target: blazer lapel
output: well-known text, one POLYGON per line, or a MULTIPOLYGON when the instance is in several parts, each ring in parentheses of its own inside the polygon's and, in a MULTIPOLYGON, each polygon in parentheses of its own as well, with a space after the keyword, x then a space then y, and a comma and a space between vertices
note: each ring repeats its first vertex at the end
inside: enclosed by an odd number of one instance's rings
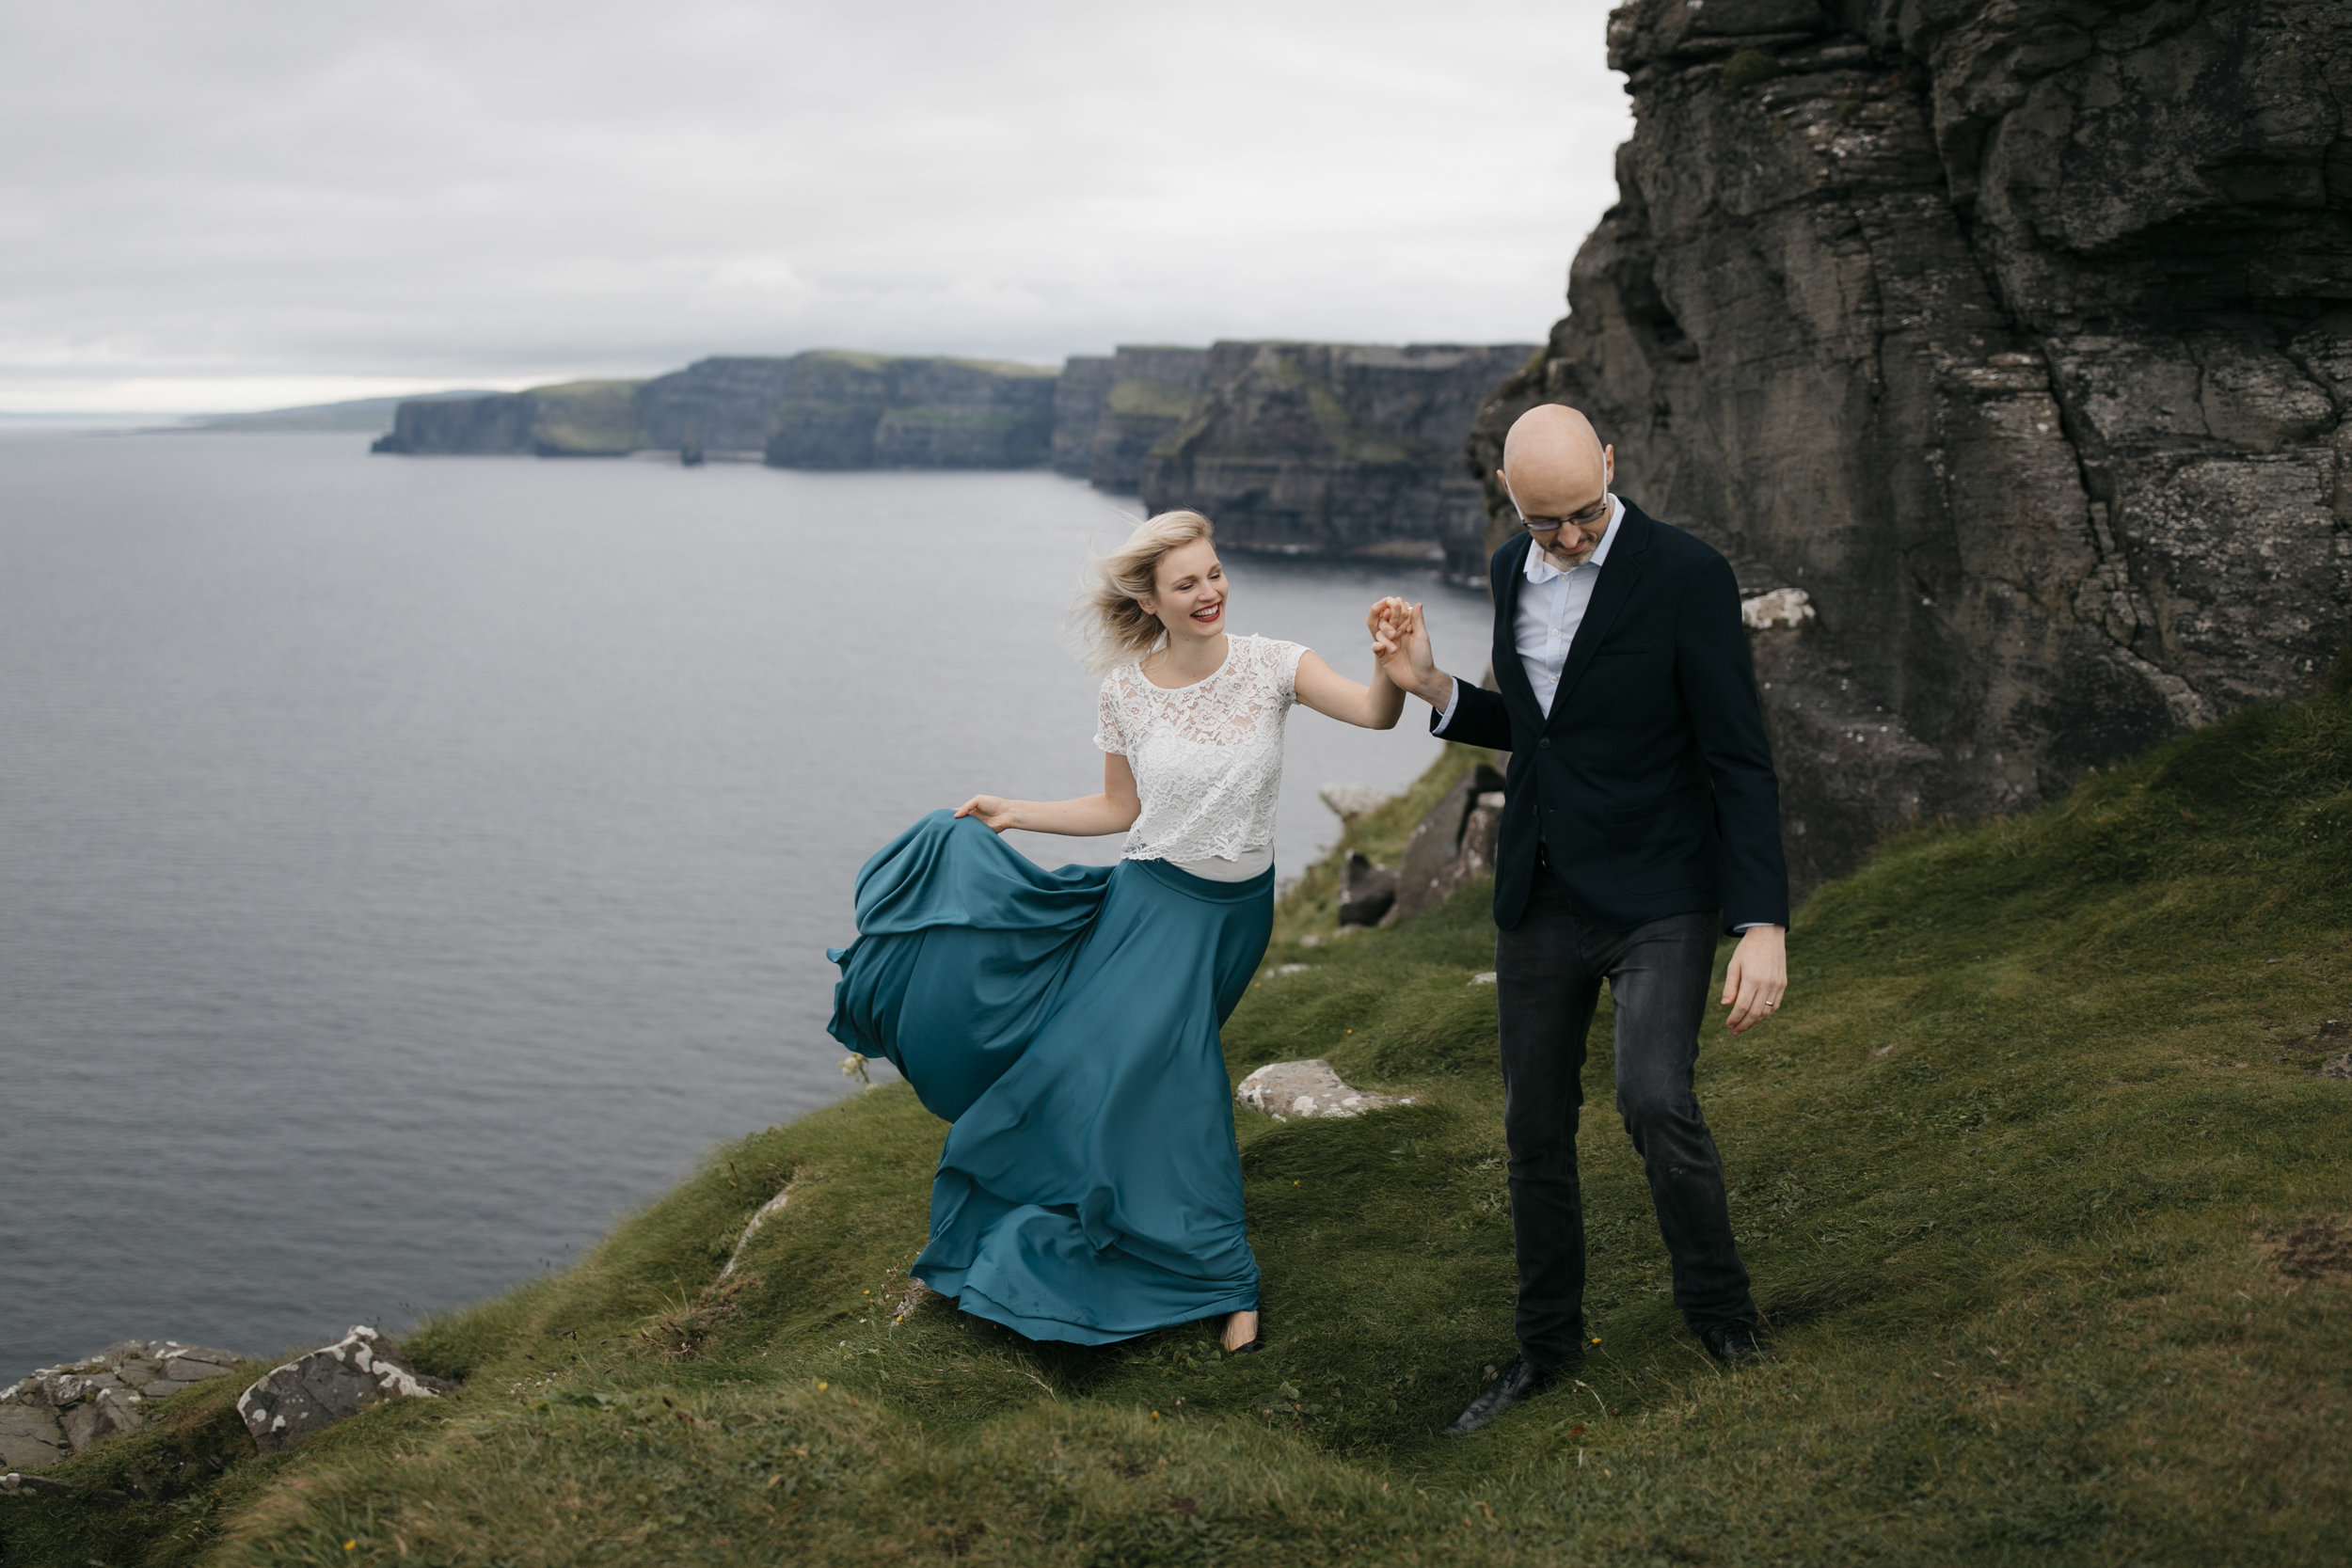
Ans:
POLYGON ((1540 721, 1543 716, 1517 649, 1516 630, 1517 615, 1525 580, 1524 566, 1533 540, 1523 530, 1512 546, 1506 546, 1507 558, 1502 563, 1502 581, 1497 600, 1492 656, 1492 666, 1498 688, 1508 703, 1521 705, 1540 721))
POLYGON ((1575 689, 1621 609, 1629 599, 1641 576, 1654 525, 1628 500, 1617 537, 1600 568, 1593 594, 1572 641, 1546 725, 1547 729, 1559 725, 1575 689))

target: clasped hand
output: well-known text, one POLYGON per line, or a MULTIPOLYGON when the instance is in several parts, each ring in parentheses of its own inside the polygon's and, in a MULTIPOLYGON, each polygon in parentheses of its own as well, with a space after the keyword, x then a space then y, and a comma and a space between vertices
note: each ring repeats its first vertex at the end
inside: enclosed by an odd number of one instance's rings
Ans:
POLYGON ((1399 689, 1421 696, 1434 706, 1442 705, 1449 677, 1437 670, 1421 604, 1390 595, 1375 604, 1367 613, 1367 628, 1373 637, 1372 651, 1384 674, 1399 689))

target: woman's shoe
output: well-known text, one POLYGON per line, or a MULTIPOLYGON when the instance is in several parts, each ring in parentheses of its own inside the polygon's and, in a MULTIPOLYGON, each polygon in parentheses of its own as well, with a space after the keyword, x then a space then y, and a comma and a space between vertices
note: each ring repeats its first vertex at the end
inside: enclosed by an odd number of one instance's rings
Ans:
POLYGON ((1257 1333, 1248 1342, 1227 1351, 1232 1354, 1249 1354, 1261 1351, 1264 1348, 1265 1337, 1265 1316, 1262 1306, 1251 1308, 1258 1315, 1257 1333))

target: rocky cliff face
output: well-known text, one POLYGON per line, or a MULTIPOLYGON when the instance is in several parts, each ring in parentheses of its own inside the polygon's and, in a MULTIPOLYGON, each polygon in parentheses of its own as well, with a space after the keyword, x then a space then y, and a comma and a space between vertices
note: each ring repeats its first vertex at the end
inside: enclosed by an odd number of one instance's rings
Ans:
POLYGON ((647 382, 584 383, 476 398, 401 404, 394 431, 373 449, 384 452, 589 454, 660 450, 762 457, 774 466, 818 468, 1030 467, 1046 460, 1053 425, 1056 372, 1020 364, 818 351, 782 357, 716 356, 647 382))
POLYGON ((1142 462, 1139 489, 1147 510, 1194 506, 1216 519, 1220 540, 1245 547, 1323 553, 1437 556, 1447 533, 1477 535, 1485 519, 1480 490, 1462 475, 1453 455, 1498 377, 1528 361, 1535 345, 1415 345, 1405 347, 1247 341, 1216 343, 1206 354, 1206 392, 1192 415, 1157 440, 1142 462))
POLYGON ((1122 345, 1109 357, 1073 357, 1065 364, 1057 401, 1053 465, 1061 472, 1087 479, 1098 488, 1129 494, 1138 489, 1145 461, 1153 447, 1177 430, 1205 404, 1211 353, 1204 349, 1153 345, 1122 345))
MULTIPOLYGON (((1619 490, 1724 548, 1756 604, 1756 655, 1783 778, 1791 867, 1807 883, 1849 869, 1870 843, 1922 818, 1992 814, 2039 801, 2090 769, 2233 706, 2306 689, 2352 624, 2352 6, 2322 0, 1639 0, 1612 16, 1612 62, 1629 74, 1638 127, 1618 158, 1619 199, 1575 259, 1565 318, 1537 363, 1502 388, 1469 446, 1472 472, 1492 470, 1508 420, 1537 400, 1582 406, 1618 450, 1619 490)), ((1490 485, 1490 543, 1513 525, 1490 485)))
POLYGON ((946 358, 898 358, 855 354, 821 353, 794 356, 765 446, 765 460, 774 467, 823 468, 905 467, 1021 467, 1043 464, 1050 452, 1057 372, 1027 366, 946 358))
POLYGON ((630 381, 585 381, 534 388, 525 392, 401 401, 394 412, 394 430, 372 444, 375 453, 531 454, 545 456, 620 456, 643 444, 634 400, 643 384, 630 381))

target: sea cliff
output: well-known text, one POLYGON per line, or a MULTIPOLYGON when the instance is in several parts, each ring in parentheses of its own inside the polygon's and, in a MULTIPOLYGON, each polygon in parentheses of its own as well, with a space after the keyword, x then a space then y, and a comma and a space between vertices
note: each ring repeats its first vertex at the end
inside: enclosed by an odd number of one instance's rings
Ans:
POLYGON ((1155 345, 1121 345, 1109 356, 1074 356, 1066 362, 1057 403, 1053 465, 1058 471, 1084 479, 1107 491, 1133 493, 1139 487, 1145 461, 1153 447, 1183 425, 1205 403, 1211 355, 1206 349, 1155 345))
POLYGON ((1447 538, 1480 535, 1485 512, 1479 487, 1460 472, 1454 454, 1498 377, 1526 363, 1535 344, 1376 346, 1274 341, 1216 343, 1207 354, 1205 392, 1188 417, 1158 439, 1142 461, 1139 488, 1147 510, 1192 505, 1216 519, 1220 538, 1247 547, 1306 552, 1442 558, 1447 538))
POLYGON ((400 404, 394 431, 373 448, 390 453, 532 453, 550 456, 671 451, 692 455, 756 455, 774 467, 817 468, 1031 467, 1046 461, 1051 438, 1056 372, 1036 367, 992 361, 814 351, 787 356, 717 356, 644 382, 580 383, 514 393, 400 404))
POLYGON ((580 381, 534 388, 522 392, 404 400, 394 409, 394 429, 373 445, 377 453, 501 454, 521 453, 544 456, 622 456, 643 444, 633 400, 645 384, 634 381, 580 381))
POLYGON ((1446 545, 1474 563, 1483 516, 1477 485, 1459 472, 1457 453, 1487 390, 1534 352, 1534 345, 1399 347, 1295 342, 1220 342, 1209 348, 1122 344, 1111 356, 1073 356, 1057 372, 1007 362, 816 351, 787 356, 714 356, 644 382, 597 382, 399 404, 394 431, 374 445, 377 452, 570 455, 674 452, 690 461, 733 456, 796 469, 1053 467, 1111 492, 1140 493, 1150 510, 1194 506, 1215 516, 1224 540, 1240 548, 1437 557, 1446 545))
MULTIPOLYGON (((1508 420, 1538 400, 1581 405, 1617 447, 1620 490, 1725 550, 1749 595, 1780 594, 1756 646, 1785 795, 1790 861, 1804 884, 1848 870, 1868 847, 1915 823, 2018 811, 2182 728, 2307 690, 2352 616, 2352 8, 2331 0, 2241 4, 1920 0, 1638 0, 1613 14, 1610 57, 1629 77, 1637 132, 1618 156, 1619 198, 1574 260, 1565 319, 1485 410, 1468 453, 1471 474, 1492 469, 1508 420)), ((1502 496, 1488 489, 1489 543, 1511 526, 1502 496)))

